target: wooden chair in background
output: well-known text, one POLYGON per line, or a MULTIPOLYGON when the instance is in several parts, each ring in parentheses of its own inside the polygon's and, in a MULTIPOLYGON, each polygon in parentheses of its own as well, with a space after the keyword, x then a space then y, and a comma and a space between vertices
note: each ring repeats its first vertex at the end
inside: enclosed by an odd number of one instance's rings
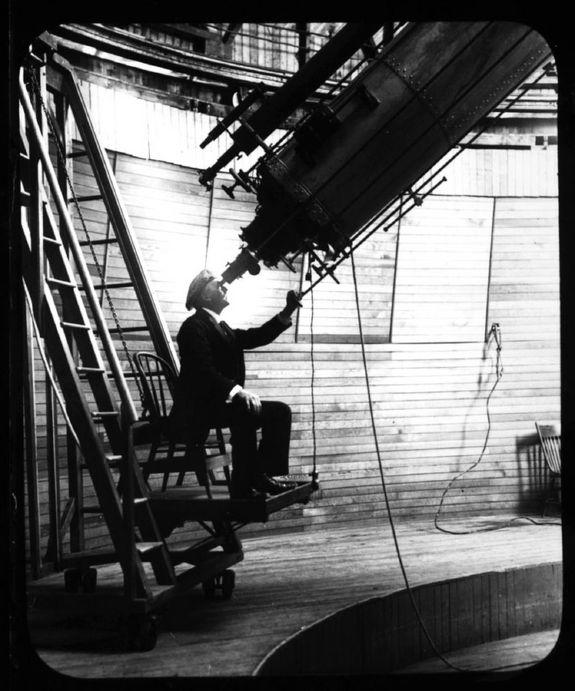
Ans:
POLYGON ((544 503, 543 514, 545 516, 549 504, 555 504, 560 506, 561 502, 560 486, 558 482, 561 475, 561 426, 559 422, 545 423, 536 423, 535 424, 538 434, 545 462, 551 477, 551 481, 549 489, 549 493, 544 503))

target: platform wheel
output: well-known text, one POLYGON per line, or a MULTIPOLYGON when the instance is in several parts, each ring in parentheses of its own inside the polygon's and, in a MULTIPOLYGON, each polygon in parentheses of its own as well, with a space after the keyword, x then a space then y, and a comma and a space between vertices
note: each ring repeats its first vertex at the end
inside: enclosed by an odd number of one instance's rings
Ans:
POLYGON ((64 584, 66 592, 73 593, 79 592, 81 586, 82 580, 82 571, 78 568, 71 568, 64 571, 64 584))
POLYGON ((215 599, 216 589, 216 577, 212 577, 202 582, 202 586, 203 592, 205 597, 210 600, 215 599))
POLYGON ((139 652, 149 651, 155 648, 158 636, 156 619, 153 615, 147 614, 132 614, 128 616, 125 627, 123 631, 124 641, 124 646, 128 651, 139 652))
POLYGON ((232 595, 233 591, 235 587, 235 572, 230 569, 226 569, 221 575, 221 585, 222 597, 225 599, 230 599, 232 595))

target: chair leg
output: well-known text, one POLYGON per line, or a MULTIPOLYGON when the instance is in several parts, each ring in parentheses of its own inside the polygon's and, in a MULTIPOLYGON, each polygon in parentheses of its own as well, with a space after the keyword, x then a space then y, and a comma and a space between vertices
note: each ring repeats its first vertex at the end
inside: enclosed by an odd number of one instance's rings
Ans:
POLYGON ((158 442, 152 442, 150 448, 147 461, 143 467, 143 479, 147 482, 150 475, 150 471, 146 467, 146 463, 153 462, 155 458, 157 451, 158 446, 158 442))
MULTIPOLYGON (((173 460, 175 446, 174 442, 169 442, 167 454, 166 459, 169 462, 173 460)), ((166 490, 168 484, 170 473, 166 472, 163 476, 162 487, 162 491, 166 490)))

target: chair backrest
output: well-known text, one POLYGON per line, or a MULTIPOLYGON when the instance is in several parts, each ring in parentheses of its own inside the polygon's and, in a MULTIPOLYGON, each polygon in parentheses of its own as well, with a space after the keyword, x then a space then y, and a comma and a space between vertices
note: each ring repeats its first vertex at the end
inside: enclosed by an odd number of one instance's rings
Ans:
POLYGON ((551 472, 557 475, 561 473, 561 426, 559 422, 551 423, 539 423, 535 422, 536 426, 546 462, 551 472))
POLYGON ((139 375, 142 391, 144 411, 144 416, 152 420, 159 420, 167 417, 172 403, 172 392, 177 377, 171 365, 165 360, 154 353, 148 352, 137 352, 132 357, 139 375))

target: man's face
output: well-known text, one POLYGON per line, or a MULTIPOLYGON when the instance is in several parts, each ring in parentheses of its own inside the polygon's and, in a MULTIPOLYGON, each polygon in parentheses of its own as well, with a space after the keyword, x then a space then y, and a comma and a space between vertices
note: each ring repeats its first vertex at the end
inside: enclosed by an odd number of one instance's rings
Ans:
POLYGON ((227 289, 225 286, 221 286, 217 279, 212 279, 203 289, 200 296, 201 300, 203 306, 208 308, 219 314, 229 303, 226 299, 227 289))

